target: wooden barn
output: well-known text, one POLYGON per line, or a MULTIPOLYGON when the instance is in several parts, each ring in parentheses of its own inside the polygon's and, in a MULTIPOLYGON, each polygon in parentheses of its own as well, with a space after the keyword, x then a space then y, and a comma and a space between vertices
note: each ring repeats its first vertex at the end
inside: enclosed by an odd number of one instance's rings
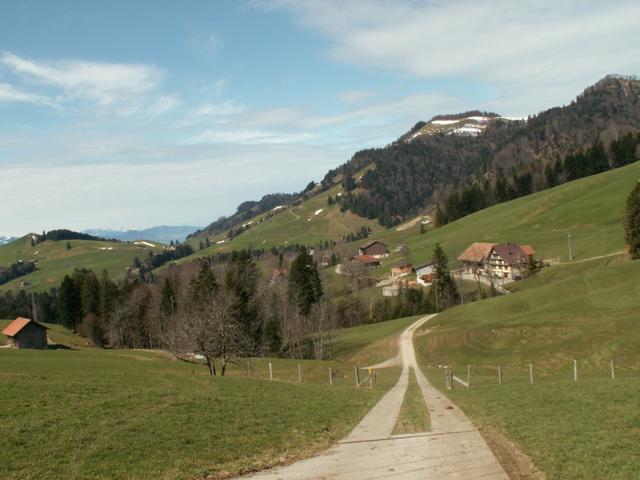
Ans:
POLYGON ((48 343, 47 336, 47 327, 37 322, 27 318, 17 317, 14 321, 5 328, 2 332, 7 338, 10 345, 16 348, 27 348, 42 349, 47 348, 48 343))

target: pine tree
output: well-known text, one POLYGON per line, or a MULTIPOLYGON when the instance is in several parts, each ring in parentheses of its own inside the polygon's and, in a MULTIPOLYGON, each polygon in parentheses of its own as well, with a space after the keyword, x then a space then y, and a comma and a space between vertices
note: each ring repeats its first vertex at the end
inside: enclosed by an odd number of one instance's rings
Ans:
POLYGON ((627 200, 626 214, 624 224, 627 247, 633 259, 640 259, 640 182, 638 182, 628 197, 627 200))
POLYGON ((189 283, 189 299, 195 306, 202 305, 208 301, 210 296, 216 292, 218 287, 217 281, 210 264, 206 259, 201 262, 200 270, 191 279, 189 283))
POLYGON ((58 297, 58 310, 61 322, 66 327, 75 330, 78 324, 80 323, 82 315, 82 308, 80 291, 75 281, 66 274, 60 286, 58 297))
POLYGON ((431 289, 429 302, 437 306, 437 310, 442 310, 459 303, 460 295, 453 279, 450 273, 448 265, 448 257, 438 242, 434 249, 432 261, 434 266, 433 284, 431 289))
POLYGON ((177 287, 174 280, 169 277, 164 279, 161 289, 160 314, 163 319, 167 319, 170 318, 177 313, 178 306, 177 293, 177 287))
POLYGON ((288 289, 290 298, 295 301, 300 312, 304 315, 308 315, 313 304, 319 301, 323 294, 321 282, 317 267, 308 251, 305 247, 302 246, 297 256, 291 264, 291 271, 289 276, 288 289))
POLYGON ((262 331, 263 323, 257 296, 257 285, 259 272, 256 264, 249 251, 244 250, 240 252, 233 252, 225 273, 225 286, 228 292, 232 294, 232 315, 241 327, 248 344, 250 353, 259 355, 263 333, 262 331))

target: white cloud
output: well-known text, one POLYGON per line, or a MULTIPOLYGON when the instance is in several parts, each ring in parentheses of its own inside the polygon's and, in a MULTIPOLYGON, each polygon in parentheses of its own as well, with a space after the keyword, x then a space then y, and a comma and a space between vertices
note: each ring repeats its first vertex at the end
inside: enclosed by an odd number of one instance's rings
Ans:
POLYGON ((454 2, 412 1, 401 2, 375 1, 344 2, 337 0, 276 0, 271 2, 253 2, 264 8, 284 8, 293 12, 303 25, 320 31, 333 41, 328 53, 333 59, 364 67, 378 68, 418 78, 441 79, 455 78, 493 85, 499 93, 494 105, 508 108, 513 105, 533 111, 569 100, 585 87, 608 73, 637 73, 640 68, 640 36, 637 29, 637 20, 640 16, 640 3, 633 1, 606 2, 569 0, 506 2, 499 0, 470 0, 454 2))
POLYGON ((0 83, 0 103, 4 102, 9 103, 28 103, 41 105, 56 106, 51 100, 44 96, 26 92, 24 92, 15 88, 11 85, 6 83, 0 83))
POLYGON ((208 129, 195 137, 191 143, 221 143, 244 144, 282 144, 305 143, 316 138, 316 135, 309 133, 282 133, 263 130, 247 130, 243 129, 239 130, 208 129))
MULTIPOLYGON (((296 191, 308 181, 321 178, 328 170, 344 160, 343 153, 330 150, 305 146, 277 145, 246 145, 224 146, 187 145, 189 146, 156 148, 163 161, 152 163, 138 160, 136 152, 126 152, 111 162, 102 164, 69 163, 65 164, 43 162, 35 164, 16 164, 4 166, 0 178, 0 189, 7 198, 20 198, 2 213, 2 235, 21 235, 31 231, 56 228, 70 228, 76 230, 88 228, 121 226, 127 228, 145 227, 162 224, 207 224, 222 215, 230 212, 242 201, 276 191, 296 191), (29 178, 29 195, 24 195, 24 178, 29 178)), ((143 152, 144 156, 157 157, 149 152, 143 152)))
POLYGON ((348 103, 357 103, 367 99, 374 95, 374 92, 366 90, 348 90, 350 91, 345 91, 338 94, 337 98, 343 102, 348 103))
POLYGON ((156 115, 160 115, 172 110, 181 104, 182 102, 178 95, 166 95, 159 98, 150 106, 148 110, 150 114, 156 115))
POLYGON ((130 99, 147 92, 157 86, 163 75, 157 67, 139 64, 124 64, 93 62, 78 60, 69 60, 53 62, 38 62, 20 57, 9 52, 5 52, 0 55, 0 63, 25 80, 36 85, 42 85, 59 89, 68 97, 89 99, 96 102, 100 105, 107 106, 124 99, 130 99))
POLYGON ((225 101, 221 103, 206 103, 197 107, 190 112, 190 116, 225 116, 236 115, 245 111, 247 109, 242 105, 232 101, 225 101))

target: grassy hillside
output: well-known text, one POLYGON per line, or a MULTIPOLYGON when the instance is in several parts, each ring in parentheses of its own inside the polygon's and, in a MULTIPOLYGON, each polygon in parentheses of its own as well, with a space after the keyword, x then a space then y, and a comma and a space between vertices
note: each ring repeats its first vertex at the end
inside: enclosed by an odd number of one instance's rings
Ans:
MULTIPOLYGON (((409 246, 413 263, 420 263, 431 258, 435 243, 439 241, 452 261, 472 242, 504 242, 509 241, 532 244, 536 250, 538 258, 558 258, 562 261, 568 261, 567 233, 571 232, 574 261, 624 250, 624 236, 622 222, 627 196, 640 177, 640 161, 625 167, 575 181, 483 210, 440 228, 427 230, 425 234, 419 234, 419 225, 403 231, 391 229, 377 234, 373 237, 387 242, 392 249, 403 242, 409 246)), ((384 263, 379 273, 386 272, 398 258, 397 253, 384 263)))
MULTIPOLYGON (((329 206, 327 200, 329 196, 335 197, 342 189, 339 185, 329 190, 312 197, 298 206, 284 209, 267 220, 266 215, 258 215, 245 223, 252 222, 250 228, 233 239, 220 244, 215 243, 224 239, 225 234, 220 234, 212 239, 212 246, 196 253, 194 256, 248 248, 270 248, 274 246, 284 246, 295 243, 309 245, 314 245, 321 241, 330 240, 339 240, 343 235, 356 232, 363 226, 367 226, 374 231, 380 231, 384 229, 375 221, 360 217, 350 212, 340 212, 340 208, 336 204, 329 206), (262 219, 262 223, 257 223, 262 219)), ((191 240, 193 248, 197 250, 199 240, 191 240)))
MULTIPOLYGON (((450 365, 465 377, 467 363, 472 365, 472 389, 457 388, 447 394, 480 425, 492 427, 516 442, 551 479, 614 478, 638 478, 640 467, 636 438, 640 426, 636 398, 640 382, 640 331, 637 327, 637 312, 640 307, 640 262, 627 260, 626 254, 608 258, 552 267, 516 285, 514 294, 498 297, 448 310, 432 320, 416 340, 418 354, 424 366, 450 365), (616 379, 611 381, 608 370, 610 358, 615 361, 616 379), (534 365, 534 385, 528 385, 528 362, 534 365), (572 365, 575 358, 578 366, 578 383, 572 381, 572 365), (503 366, 504 385, 498 386, 497 365, 503 366)), ((443 387, 443 369, 427 368, 428 375, 438 386, 443 387)))
MULTIPOLYGON (((159 479, 226 478, 230 475, 264 468, 313 454, 346 435, 391 385, 397 381, 399 369, 388 369, 379 373, 376 389, 354 387, 353 365, 347 363, 356 349, 353 328, 336 333, 335 344, 337 359, 329 362, 278 359, 242 360, 233 365, 227 377, 209 377, 206 367, 172 360, 162 352, 82 348, 58 351, 35 351, 0 349, 0 401, 4 406, 0 415, 6 433, 0 436, 0 449, 4 454, 0 467, 0 477, 8 479, 86 478, 131 479, 159 479), (336 373, 333 387, 327 382, 329 365, 336 373), (297 364, 303 367, 303 384, 297 384, 297 364), (272 362, 275 381, 268 380, 268 362, 272 362)), ((389 335, 395 336, 411 319, 358 328, 359 335, 371 341, 382 341, 389 335)), ((51 333, 69 335, 53 325, 51 333)), ((394 355, 393 348, 383 354, 394 355)))
POLYGON ((124 274, 136 255, 140 258, 146 257, 152 249, 148 246, 113 242, 77 240, 70 240, 71 249, 67 250, 67 241, 46 241, 31 247, 30 236, 28 235, 6 245, 0 247, 0 266, 7 266, 20 260, 38 260, 37 270, 30 274, 13 280, 0 286, 0 291, 19 288, 20 282, 25 281, 29 282, 29 287, 36 291, 42 291, 58 285, 64 276, 72 272, 76 268, 84 267, 92 269, 99 274, 104 269, 114 278, 124 274))

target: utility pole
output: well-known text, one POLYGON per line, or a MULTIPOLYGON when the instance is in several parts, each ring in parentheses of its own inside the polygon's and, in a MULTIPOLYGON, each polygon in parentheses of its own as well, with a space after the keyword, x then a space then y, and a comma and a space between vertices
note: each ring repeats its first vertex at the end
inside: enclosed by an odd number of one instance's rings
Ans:
POLYGON ((568 241, 568 246, 569 260, 571 263, 572 259, 572 251, 571 234, 569 231, 567 235, 568 241))
POLYGON ((33 291, 31 291, 32 309, 32 316, 34 321, 36 322, 38 321, 37 312, 34 295, 33 291))

